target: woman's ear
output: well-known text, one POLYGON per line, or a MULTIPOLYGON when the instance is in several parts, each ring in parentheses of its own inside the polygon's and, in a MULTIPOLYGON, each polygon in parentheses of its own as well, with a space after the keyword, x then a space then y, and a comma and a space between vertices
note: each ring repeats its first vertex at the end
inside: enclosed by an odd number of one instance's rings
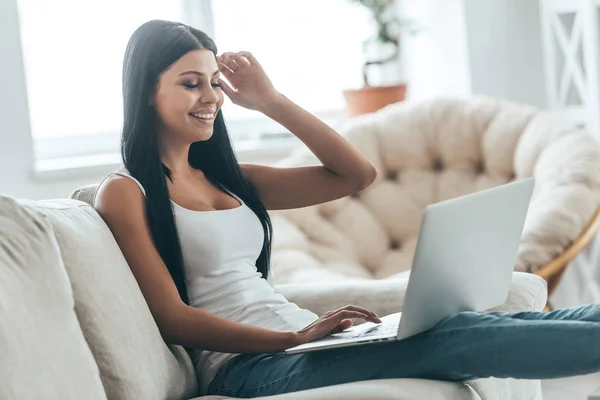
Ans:
POLYGON ((154 107, 155 106, 156 98, 158 90, 158 84, 152 91, 149 96, 148 103, 148 104, 150 107, 154 107))

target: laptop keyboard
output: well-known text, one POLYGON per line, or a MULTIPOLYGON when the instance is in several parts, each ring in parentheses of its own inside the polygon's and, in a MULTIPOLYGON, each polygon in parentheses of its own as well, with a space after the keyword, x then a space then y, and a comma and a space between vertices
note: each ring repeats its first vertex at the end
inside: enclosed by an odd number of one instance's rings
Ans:
POLYGON ((397 333, 398 329, 398 323, 382 323, 365 332, 358 334, 353 337, 360 337, 373 336, 393 334, 397 333))

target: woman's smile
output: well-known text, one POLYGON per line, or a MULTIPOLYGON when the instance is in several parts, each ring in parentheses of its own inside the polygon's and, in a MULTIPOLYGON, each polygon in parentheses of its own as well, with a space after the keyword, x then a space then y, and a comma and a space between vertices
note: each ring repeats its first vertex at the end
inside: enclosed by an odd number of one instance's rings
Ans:
POLYGON ((212 125, 214 121, 214 118, 215 114, 209 113, 189 113, 188 115, 196 122, 203 125, 212 125))

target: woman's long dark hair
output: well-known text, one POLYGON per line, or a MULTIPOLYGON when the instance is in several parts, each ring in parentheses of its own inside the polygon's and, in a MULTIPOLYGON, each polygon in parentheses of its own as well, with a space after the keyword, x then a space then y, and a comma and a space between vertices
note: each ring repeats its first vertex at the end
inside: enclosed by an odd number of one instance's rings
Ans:
MULTIPOLYGON (((166 265, 183 301, 189 305, 182 253, 166 179, 172 179, 171 172, 161 161, 155 127, 157 116, 149 101, 157 86, 161 73, 189 51, 200 49, 208 49, 217 55, 217 48, 213 40, 201 31, 180 23, 160 20, 154 20, 143 24, 131 36, 124 57, 123 76, 124 119, 121 146, 121 152, 124 165, 131 175, 140 181, 146 192, 146 211, 153 242, 166 265)), ((272 226, 268 213, 257 194, 256 189, 242 171, 234 153, 220 109, 214 121, 214 131, 210 139, 193 143, 190 148, 188 160, 192 167, 201 170, 211 182, 223 190, 228 190, 238 195, 257 216, 262 224, 265 236, 264 245, 255 265, 265 280, 268 276, 271 250, 272 226)))

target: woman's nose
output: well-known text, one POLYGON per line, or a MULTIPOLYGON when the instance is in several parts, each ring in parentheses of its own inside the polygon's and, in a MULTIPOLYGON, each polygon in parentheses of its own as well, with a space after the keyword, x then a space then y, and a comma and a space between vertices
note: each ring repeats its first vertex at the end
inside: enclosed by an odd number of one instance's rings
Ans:
POLYGON ((215 90, 211 87, 204 92, 202 94, 200 100, 203 103, 216 103, 218 100, 218 96, 215 90))

